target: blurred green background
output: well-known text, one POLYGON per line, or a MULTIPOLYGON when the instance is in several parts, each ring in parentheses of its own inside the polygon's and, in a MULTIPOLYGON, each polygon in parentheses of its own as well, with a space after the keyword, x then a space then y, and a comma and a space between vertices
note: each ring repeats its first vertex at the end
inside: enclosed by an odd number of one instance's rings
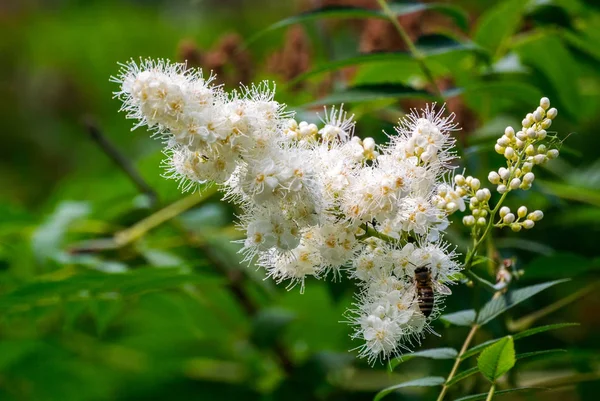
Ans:
MULTIPOLYGON (((347 279, 337 283, 308 280, 304 295, 263 280, 263 272, 239 264, 233 218, 236 208, 221 202, 212 190, 182 195, 175 182, 161 178, 161 147, 143 128, 133 132, 111 93, 119 88, 108 79, 118 73, 118 63, 142 57, 167 58, 214 70, 227 88, 266 78, 278 82, 278 100, 289 104, 301 117, 314 120, 320 104, 345 102, 358 118, 357 135, 381 140, 406 110, 422 105, 430 86, 389 23, 381 19, 314 18, 299 25, 286 24, 247 41, 276 22, 314 8, 348 6, 376 9, 376 2, 368 0, 170 0, 6 0, 0 3, 0 186, 0 400, 68 401, 73 400, 370 400, 382 387, 430 374, 446 376, 453 361, 411 360, 391 372, 382 364, 372 368, 358 359, 342 314, 352 301, 354 283, 347 279), (163 221, 166 208, 178 216, 163 221), (127 169, 140 176, 137 186, 127 169)), ((464 128, 458 135, 462 166, 482 180, 502 162, 492 147, 507 125, 517 126, 526 113, 534 110, 541 96, 548 96, 560 113, 553 127, 565 141, 560 158, 538 173, 534 190, 514 196, 509 205, 543 209, 546 217, 534 230, 518 233, 498 232, 491 256, 516 259, 523 276, 514 280, 515 287, 566 277, 574 279, 536 296, 480 330, 477 343, 512 332, 519 319, 541 310, 530 325, 577 321, 581 326, 549 332, 517 343, 517 352, 558 347, 567 351, 521 362, 506 380, 512 384, 550 388, 541 394, 509 395, 504 399, 597 400, 600 389, 599 315, 600 161, 600 9, 593 0, 493 1, 458 0, 442 2, 448 7, 402 13, 400 21, 423 52, 448 105, 464 128)), ((427 337, 423 347, 461 347, 466 328, 446 327, 440 320, 433 325, 441 337, 427 337)), ((448 300, 447 313, 473 307, 487 294, 461 284, 448 300)), ((487 390, 484 379, 474 376, 450 392, 451 398, 487 390)), ((435 389, 406 389, 386 399, 411 400, 435 399, 435 389)), ((453 223, 447 236, 463 253, 469 236, 453 223)), ((493 279, 493 267, 479 266, 480 274, 493 279)))

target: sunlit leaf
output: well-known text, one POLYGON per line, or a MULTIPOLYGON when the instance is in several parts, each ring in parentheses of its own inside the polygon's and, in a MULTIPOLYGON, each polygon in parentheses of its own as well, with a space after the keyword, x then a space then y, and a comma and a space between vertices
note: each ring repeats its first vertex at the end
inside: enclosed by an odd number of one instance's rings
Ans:
POLYGON ((494 298, 484 305, 477 317, 477 323, 482 326, 507 310, 544 290, 558 284, 569 280, 557 280, 555 281, 549 282, 526 287, 511 291, 506 294, 494 298))
POLYGON ((507 336, 484 349, 477 361, 478 367, 481 372, 489 381, 494 382, 511 369, 514 365, 516 360, 515 357, 514 342, 512 336, 507 336))
POLYGON ((517 29, 521 20, 526 2, 519 0, 509 0, 500 2, 486 11, 479 19, 473 37, 476 43, 489 50, 491 54, 496 54, 500 48, 517 29))
POLYGON ((407 387, 426 387, 439 386, 444 383, 445 379, 441 377, 427 377, 418 379, 407 382, 401 383, 384 389, 377 393, 373 401, 378 401, 393 392, 399 389, 407 387))

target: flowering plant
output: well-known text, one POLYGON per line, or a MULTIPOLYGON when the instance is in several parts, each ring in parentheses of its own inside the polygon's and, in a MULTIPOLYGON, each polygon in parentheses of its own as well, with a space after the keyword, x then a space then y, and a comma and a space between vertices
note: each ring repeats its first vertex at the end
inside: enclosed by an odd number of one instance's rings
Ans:
POLYGON ((413 112, 401 120, 386 144, 378 144, 370 137, 362 139, 354 134, 354 119, 340 108, 327 111, 320 125, 294 119, 294 113, 275 100, 275 88, 263 83, 228 93, 199 71, 186 68, 185 64, 148 60, 125 64, 119 76, 113 79, 121 88, 116 94, 122 101, 128 117, 137 120, 136 128, 145 124, 164 142, 168 177, 178 180, 182 189, 189 190, 207 182, 217 184, 226 199, 239 205, 242 211, 238 224, 247 237, 241 242, 244 261, 263 267, 267 276, 292 288, 297 285, 303 291, 309 276, 319 279, 347 276, 356 282, 356 301, 347 312, 347 320, 354 328, 353 338, 360 340, 359 355, 372 362, 400 355, 433 330, 431 324, 443 309, 444 297, 452 293, 448 287, 465 277, 476 278, 469 268, 478 261, 477 250, 493 228, 530 229, 544 216, 540 210, 531 212, 523 205, 513 214, 503 203, 509 192, 530 189, 534 180, 534 167, 558 156, 558 139, 546 132, 557 114, 547 98, 542 98, 536 110, 525 117, 519 132, 508 126, 494 148, 506 158, 506 166, 490 173, 488 179, 501 196, 492 207, 492 191, 484 187, 479 179, 454 173, 457 163, 452 132, 458 129, 453 116, 434 104, 413 112), (454 249, 444 238, 451 214, 466 210, 467 204, 471 213, 463 217, 463 224, 471 228, 473 244, 461 265, 454 249))

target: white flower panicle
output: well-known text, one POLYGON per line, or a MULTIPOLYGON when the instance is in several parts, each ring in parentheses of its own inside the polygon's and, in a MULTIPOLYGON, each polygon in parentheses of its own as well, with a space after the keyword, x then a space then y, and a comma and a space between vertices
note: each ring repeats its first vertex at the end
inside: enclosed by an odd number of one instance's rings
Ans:
MULTIPOLYGON (((168 177, 179 180, 183 189, 192 189, 200 183, 211 182, 219 184, 227 199, 240 205, 239 226, 246 234, 241 251, 246 262, 257 262, 274 281, 304 288, 306 277, 338 279, 345 273, 357 281, 359 290, 355 307, 348 312, 349 321, 355 328, 354 337, 364 342, 359 353, 371 361, 396 355, 431 331, 430 322, 439 315, 445 294, 434 289, 444 284, 452 284, 459 270, 455 254, 442 239, 450 214, 466 208, 465 200, 480 188, 473 178, 468 189, 455 178, 456 186, 451 183, 454 140, 450 133, 456 129, 452 115, 444 117, 444 108, 428 107, 420 111, 415 110, 402 121, 387 145, 377 146, 372 138, 360 139, 354 135, 354 120, 342 108, 329 110, 320 124, 296 121, 283 105, 274 100, 274 89, 265 83, 228 94, 198 71, 164 61, 144 61, 125 64, 119 77, 112 79, 121 85, 116 95, 123 101, 122 109, 141 126, 146 125, 164 141, 168 177), (414 271, 418 266, 427 268, 431 287, 435 292, 434 302, 425 314, 419 295, 414 271)), ((535 130, 535 139, 551 117, 550 111, 534 114, 527 127, 535 130)), ((511 223, 530 225, 539 215, 528 217, 526 213, 511 223)), ((523 183, 530 182, 522 165, 522 175, 512 174, 510 178, 519 177, 523 183)), ((524 143, 532 143, 528 131, 524 143)), ((523 161, 534 164, 527 156, 523 161)), ((534 157, 542 153, 536 148, 534 157)))

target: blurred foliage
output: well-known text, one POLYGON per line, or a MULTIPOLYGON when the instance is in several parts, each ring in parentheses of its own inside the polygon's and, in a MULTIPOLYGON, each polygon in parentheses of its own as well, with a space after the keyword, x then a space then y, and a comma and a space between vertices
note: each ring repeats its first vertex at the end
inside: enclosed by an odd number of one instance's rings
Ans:
MULTIPOLYGON (((499 258, 515 258, 520 275, 513 285, 519 289, 483 307, 490 295, 480 288, 458 287, 448 301, 446 319, 434 325, 443 336, 427 338, 423 346, 435 348, 396 362, 393 371, 357 360, 341 313, 351 304, 353 283, 308 282, 304 295, 263 280, 262 272, 240 265, 232 220, 235 210, 210 193, 181 195, 176 183, 161 177, 159 145, 144 132, 132 132, 111 94, 117 88, 107 80, 118 72, 118 62, 140 57, 187 59, 190 64, 218 70, 227 86, 237 79, 275 79, 278 83, 278 100, 289 103, 303 118, 314 119, 315 105, 344 101, 358 117, 357 134, 380 139, 405 111, 435 98, 417 62, 395 38, 396 32, 382 18, 375 1, 163 0, 11 0, 0 4, 0 114, 3 124, 0 152, 0 324, 0 400, 13 401, 236 399, 241 400, 371 400, 383 387, 396 386, 385 393, 386 399, 432 399, 447 373, 473 319, 473 308, 489 311, 489 319, 504 312, 477 332, 474 345, 496 340, 477 360, 465 358, 449 394, 456 397, 485 392, 489 386, 477 368, 478 362, 494 381, 504 369, 481 359, 512 345, 512 369, 498 381, 498 393, 511 387, 545 387, 552 391, 508 394, 503 399, 595 400, 600 389, 600 348, 593 335, 600 330, 598 288, 600 217, 600 137, 596 133, 600 118, 600 9, 593 0, 546 0, 446 1, 439 4, 395 4, 393 8, 430 68, 446 102, 464 128, 458 135, 464 167, 482 179, 500 163, 492 145, 506 125, 514 125, 546 95, 561 112, 552 128, 566 138, 561 157, 539 174, 535 191, 522 192, 519 200, 544 211, 546 218, 527 234, 500 233, 495 239, 499 258), (108 153, 91 140, 83 118, 96 120, 104 137, 154 191, 143 193, 108 153), (541 282, 568 278, 572 280, 515 301, 514 293, 523 294, 541 282), (567 351, 530 354, 542 349, 562 349, 567 351), (578 326, 553 326, 562 322, 579 322, 578 326), (519 337, 510 330, 534 330, 519 337), (174 206, 175 218, 162 218, 174 206), (221 39, 232 32, 239 39, 221 39)), ((476 267, 477 273, 494 282, 494 268, 483 262, 476 267)), ((452 225, 449 234, 464 253, 460 224, 452 225)), ((475 345, 472 356, 485 348, 475 345)))

